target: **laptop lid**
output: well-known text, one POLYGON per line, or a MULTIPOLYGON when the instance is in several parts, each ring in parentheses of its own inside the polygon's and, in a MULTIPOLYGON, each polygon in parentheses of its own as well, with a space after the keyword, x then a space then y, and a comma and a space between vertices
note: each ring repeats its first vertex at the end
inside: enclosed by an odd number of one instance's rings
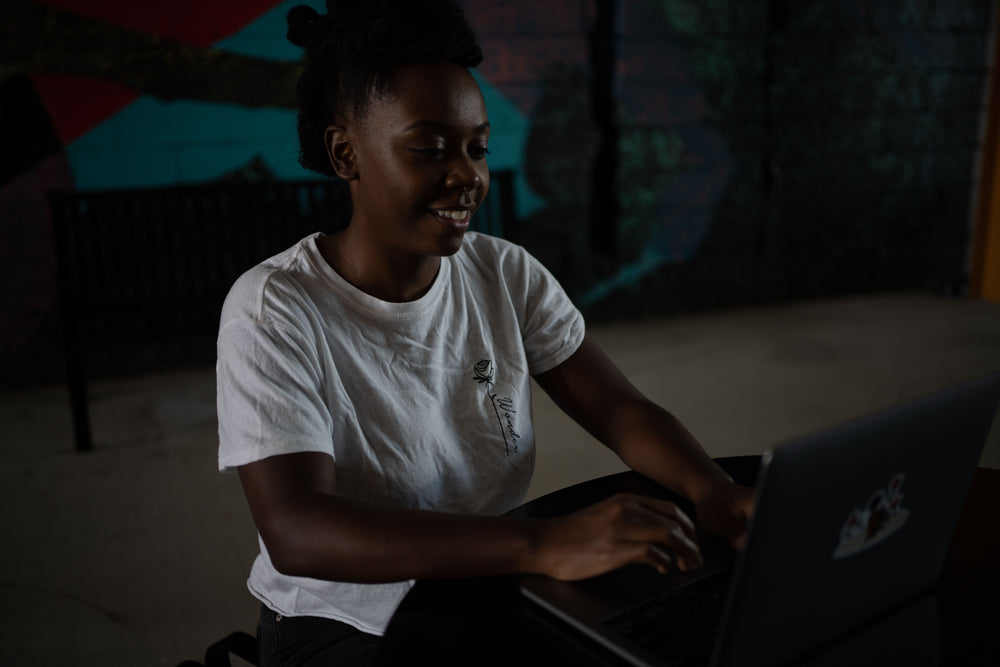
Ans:
MULTIPOLYGON (((996 374, 779 446, 764 457, 757 484, 757 504, 746 547, 738 556, 722 622, 717 634, 713 663, 721 665, 776 664, 820 652, 845 634, 930 588, 938 577, 971 479, 1000 402, 1000 374, 996 374)), ((526 577, 522 583, 524 595, 638 666, 670 664, 670 656, 654 656, 605 628, 602 620, 651 597, 690 583, 699 576, 675 572, 663 576, 639 565, 581 582, 561 582, 542 577, 526 577)), ((703 550, 713 569, 734 561, 719 540, 708 538, 703 550)))
POLYGON ((755 513, 745 550, 740 555, 717 648, 717 665, 778 664, 802 657, 932 587, 939 575, 971 481, 1000 403, 999 374, 962 384, 776 448, 764 458, 755 513))

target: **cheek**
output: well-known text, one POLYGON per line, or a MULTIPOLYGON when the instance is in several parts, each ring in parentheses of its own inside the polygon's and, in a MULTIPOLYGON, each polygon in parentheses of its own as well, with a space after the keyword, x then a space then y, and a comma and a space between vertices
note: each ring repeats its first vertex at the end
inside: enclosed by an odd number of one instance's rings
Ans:
POLYGON ((418 179, 414 176, 412 169, 408 169, 406 163, 398 157, 389 156, 386 160, 380 161, 379 168, 373 171, 373 181, 370 185, 373 194, 380 195, 383 199, 382 205, 392 205, 392 200, 402 197, 412 196, 412 192, 417 188, 418 179))
POLYGON ((480 197, 480 201, 487 196, 491 185, 490 178, 490 173, 488 167, 484 167, 479 173, 481 194, 480 197))

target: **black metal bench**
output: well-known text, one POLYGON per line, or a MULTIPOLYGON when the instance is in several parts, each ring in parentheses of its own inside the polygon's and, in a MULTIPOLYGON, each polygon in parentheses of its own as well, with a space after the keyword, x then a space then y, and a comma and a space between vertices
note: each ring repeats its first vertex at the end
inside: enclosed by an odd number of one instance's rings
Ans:
MULTIPOLYGON (((221 305, 232 283, 247 269, 315 231, 333 231, 350 219, 350 203, 345 183, 334 180, 240 184, 217 184, 144 189, 54 193, 50 195, 58 261, 59 305, 76 450, 87 451, 93 448, 87 392, 88 380, 212 364, 221 305)), ((514 217, 511 172, 492 173, 491 193, 475 218, 477 230, 500 236, 503 232, 503 221, 514 217)))

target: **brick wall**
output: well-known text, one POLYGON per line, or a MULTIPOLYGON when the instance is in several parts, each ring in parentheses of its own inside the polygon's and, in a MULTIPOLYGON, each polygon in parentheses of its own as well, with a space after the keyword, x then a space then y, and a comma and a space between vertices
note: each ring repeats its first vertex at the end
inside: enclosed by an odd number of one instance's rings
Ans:
POLYGON ((769 2, 640 0, 547 3, 543 13, 530 2, 464 3, 479 22, 488 59, 483 71, 502 91, 519 99, 530 125, 523 166, 545 205, 513 234, 547 262, 592 317, 622 317, 761 301, 893 289, 964 290, 975 161, 978 152, 991 2, 821 0, 807 3, 779 0, 769 2), (613 95, 612 126, 601 117, 598 91, 604 89, 613 95), (608 74, 593 35, 603 33, 614 62, 608 74), (613 191, 611 208, 595 206, 593 191, 613 191), (611 158, 600 149, 609 132, 615 139, 611 158), (613 28, 594 23, 599 13, 613 28))

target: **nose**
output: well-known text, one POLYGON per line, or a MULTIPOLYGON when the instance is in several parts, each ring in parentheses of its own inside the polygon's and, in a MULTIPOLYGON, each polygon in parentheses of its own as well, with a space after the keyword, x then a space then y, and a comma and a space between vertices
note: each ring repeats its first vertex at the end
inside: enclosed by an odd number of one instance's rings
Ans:
POLYGON ((468 158, 459 158, 452 163, 445 178, 445 186, 450 189, 473 190, 480 190, 484 183, 488 183, 488 170, 485 164, 479 164, 468 158))

